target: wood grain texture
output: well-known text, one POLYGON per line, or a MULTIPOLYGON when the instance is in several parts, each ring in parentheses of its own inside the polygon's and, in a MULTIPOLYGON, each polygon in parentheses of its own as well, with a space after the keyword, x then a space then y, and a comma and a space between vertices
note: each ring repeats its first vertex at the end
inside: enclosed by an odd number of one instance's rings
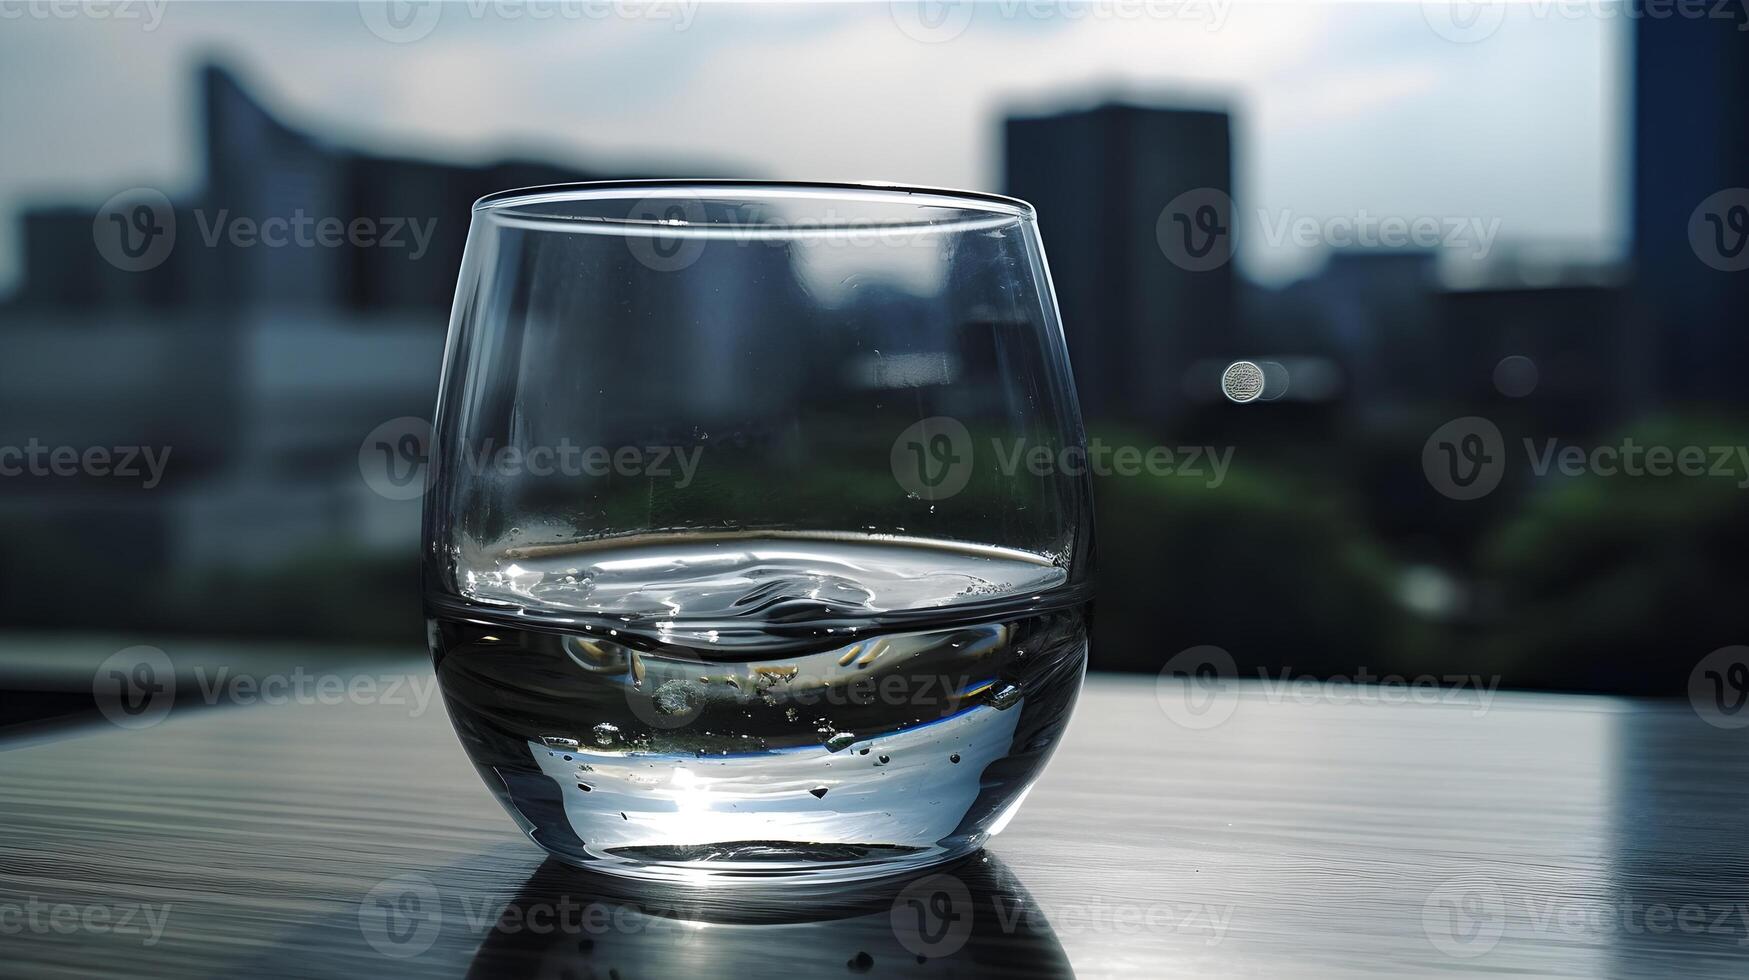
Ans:
MULTIPOLYGON (((1163 712, 1152 681, 1093 677, 1056 759, 986 858, 947 868, 942 877, 853 888, 684 891, 635 888, 545 862, 488 795, 450 732, 440 704, 293 704, 175 712, 160 726, 130 732, 100 724, 60 740, 13 743, 0 756, 0 972, 8 976, 564 977, 727 976, 1384 976, 1494 974, 1549 976, 1749 976, 1749 731, 1711 728, 1684 704, 1502 694, 1487 704, 1357 704, 1242 687, 1224 723, 1192 731, 1163 712), (915 948, 962 911, 965 931, 921 958, 915 948), (948 919, 922 919, 935 892, 949 896, 948 919), (164 916, 155 940, 146 913, 164 916)), ((429 665, 413 659, 369 671, 430 680, 429 665)))

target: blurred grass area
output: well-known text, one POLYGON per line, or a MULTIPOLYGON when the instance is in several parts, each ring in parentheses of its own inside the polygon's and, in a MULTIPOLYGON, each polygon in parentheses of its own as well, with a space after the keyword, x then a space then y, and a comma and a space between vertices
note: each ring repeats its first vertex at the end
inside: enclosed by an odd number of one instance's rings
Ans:
MULTIPOLYGON (((1340 481, 1306 469, 1275 465, 1255 451, 1235 452, 1223 481, 1212 487, 1210 467, 1191 475, 1107 477, 1096 480, 1098 596, 1094 615, 1094 666, 1108 669, 1156 671, 1178 651, 1208 643, 1231 652, 1245 676, 1260 668, 1292 667, 1295 673, 1352 674, 1361 664, 1376 672, 1420 671, 1434 661, 1437 630, 1408 611, 1395 595, 1403 570, 1369 529, 1354 497, 1340 481)), ((1156 442, 1122 430, 1104 429, 1096 434, 1106 444, 1147 446, 1156 442)))
POLYGON ((1749 642, 1749 487, 1749 462, 1735 453, 1749 444, 1749 422, 1730 417, 1666 415, 1648 418, 1588 445, 1707 447, 1707 468, 1719 460, 1710 447, 1729 450, 1727 475, 1599 476, 1553 477, 1483 539, 1477 553, 1477 576, 1491 587, 1499 610, 1488 644, 1477 653, 1524 686, 1682 693, 1696 660, 1719 647, 1749 642))
MULTIPOLYGON (((257 685, 276 677, 273 697, 283 696, 300 677, 310 678, 301 689, 308 692, 317 677, 333 677, 328 683, 348 683, 354 676, 379 675, 425 677, 432 671, 428 653, 421 643, 374 644, 315 641, 296 642, 258 637, 226 637, 161 634, 143 631, 55 632, 8 630, 0 633, 0 747, 23 740, 99 725, 103 719, 97 705, 97 690, 115 691, 107 676, 118 664, 124 669, 140 656, 140 646, 164 652, 174 669, 175 703, 178 711, 231 704, 234 699, 214 695, 235 681, 257 685)), ((253 703, 254 686, 240 703, 253 703)))
MULTIPOLYGON (((1417 541, 1389 540, 1376 528, 1342 468, 1309 466, 1303 453, 1248 446, 1236 454, 1224 485, 1214 489, 1197 476, 1108 478, 1095 482, 1100 536, 1093 662, 1102 669, 1155 670, 1180 649, 1210 643, 1229 650, 1247 677, 1262 669, 1319 677, 1372 674, 1497 676, 1505 687, 1682 696, 1695 662, 1718 647, 1749 642, 1749 488, 1749 462, 1733 454, 1749 444, 1749 420, 1724 417, 1665 414, 1559 446, 1706 446, 1708 467, 1728 447, 1734 471, 1722 476, 1545 475, 1523 480, 1520 491, 1480 506, 1432 498, 1430 513, 1486 518, 1455 537, 1461 546, 1438 570, 1429 570, 1417 541), (1449 595, 1451 608, 1431 611, 1415 600, 1416 585, 1430 575, 1449 595)), ((1362 451, 1418 466, 1419 446, 1379 446, 1362 451)), ((1507 438, 1508 467, 1529 469, 1526 445, 1507 438)), ((1100 431, 1107 443, 1150 444, 1133 433, 1100 431)), ((1418 476, 1404 485, 1432 496, 1418 476)))
POLYGON ((331 642, 310 644, 310 655, 343 659, 357 652, 359 644, 388 644, 423 650, 424 632, 417 553, 390 554, 354 547, 340 540, 319 541, 269 565, 188 569, 161 567, 139 570, 149 556, 112 550, 112 564, 93 566, 87 556, 28 528, 8 527, 11 546, 34 556, 28 578, 20 576, 5 583, 1 632, 46 634, 53 630, 112 633, 119 638, 161 636, 227 636, 331 642))

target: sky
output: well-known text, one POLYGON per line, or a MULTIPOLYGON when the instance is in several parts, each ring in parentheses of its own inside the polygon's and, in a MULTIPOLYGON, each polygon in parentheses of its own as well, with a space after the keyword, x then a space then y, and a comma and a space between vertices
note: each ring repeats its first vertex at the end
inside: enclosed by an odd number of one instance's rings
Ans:
MULTIPOLYGON (((724 174, 811 180, 881 180, 1000 191, 1000 124, 1005 115, 1089 106, 1107 99, 1225 109, 1234 115, 1235 195, 1245 221, 1280 229, 1283 220, 1380 217, 1499 220, 1495 244, 1611 258, 1625 250, 1628 56, 1632 27, 1611 3, 1483 5, 1478 22, 1426 3, 1250 3, 1237 0, 1133 0, 1106 5, 1000 0, 971 7, 898 3, 735 4, 628 0, 460 0, 440 6, 316 1, 290 3, 75 0, 56 8, 37 0, 0 0, 0 268, 0 291, 18 276, 18 213, 46 202, 96 206, 121 189, 144 185, 186 195, 199 180, 194 68, 213 57, 237 71, 254 94, 293 125, 362 148, 479 162, 514 154, 616 170, 680 160, 724 174)), ((1316 271, 1325 249, 1251 235, 1238 253, 1242 272, 1273 284, 1316 271)))

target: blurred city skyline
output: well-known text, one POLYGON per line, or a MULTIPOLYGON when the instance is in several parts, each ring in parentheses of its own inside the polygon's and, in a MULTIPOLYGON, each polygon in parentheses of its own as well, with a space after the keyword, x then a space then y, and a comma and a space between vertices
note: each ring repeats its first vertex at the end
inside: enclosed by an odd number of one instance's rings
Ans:
MULTIPOLYGON (((202 183, 196 68, 209 58, 227 66, 281 119, 363 150, 479 164, 510 156, 603 172, 638 173, 653 161, 691 160, 715 173, 786 179, 875 180, 1002 190, 1002 120, 1121 101, 1219 109, 1233 118, 1235 196, 1252 231, 1285 217, 1497 215, 1501 254, 1527 252, 1580 262, 1613 261, 1626 255, 1627 18, 1597 10, 1554 16, 1514 7, 1486 37, 1456 42, 1420 4, 1169 4, 1158 6, 983 5, 973 12, 899 4, 744 5, 659 3, 625 6, 626 17, 599 3, 404 5, 405 33, 396 34, 382 5, 343 3, 138 5, 131 20, 14 15, 0 35, 1 116, 14 139, 0 181, 0 296, 20 286, 20 215, 43 204, 96 204, 123 187, 148 186, 182 197, 202 183)), ((1316 272, 1330 250, 1254 234, 1243 240, 1236 262, 1245 277, 1275 285, 1316 272)))
MULTIPOLYGON (((0 447, 174 447, 161 485, 43 473, 0 483, 0 520, 16 545, 0 565, 0 608, 16 627, 96 626, 86 594, 109 595, 101 623, 138 628, 393 640, 417 634, 418 482, 375 479, 392 447, 409 475, 421 456, 472 199, 501 188, 576 180, 674 176, 897 180, 1013 193, 1036 204, 1089 436, 1108 445, 1173 446, 1237 461, 1216 483, 1165 476, 1099 480, 1101 606, 1092 664, 1099 669, 1156 670, 1164 651, 1213 641, 1245 665, 1501 673, 1510 686, 1652 692, 1678 689, 1692 653, 1740 640, 1742 509, 1734 482, 1538 470, 1537 448, 1660 444, 1665 452, 1749 446, 1739 320, 1749 264, 1742 7, 1706 18, 1558 16, 1556 7, 1486 6, 1501 17, 1440 26, 1431 8, 1369 5, 1305 8, 1226 7, 1205 51, 1180 21, 1007 18, 999 6, 924 24, 910 7, 747 12, 707 27, 720 8, 636 7, 693 18, 684 32, 655 21, 517 21, 493 5, 384 8, 346 4, 264 11, 241 28, 230 6, 129 36, 118 22, 14 21, 0 39, 88 30, 113 49, 95 78, 80 42, 29 49, 37 61, 65 56, 1 98, 10 108, 87 107, 18 152, 59 161, 10 169, 4 206, 21 288, 0 292, 0 447), (365 227, 364 238, 274 247, 265 227, 294 218, 365 227), (1223 368, 1243 360, 1276 379, 1257 405, 1221 397, 1223 368), (602 57, 559 54, 563 36, 627 41, 602 57), (745 39, 733 72, 708 56, 729 35, 745 39), (120 121, 137 94, 114 75, 141 63, 142 104, 120 121), (827 43, 845 29, 867 40, 855 53, 827 43), (1562 40, 1525 48, 1553 25, 1562 40), (128 97, 92 99, 93 83, 128 97)), ((844 329, 807 348, 818 369, 790 378, 837 412, 836 385, 866 381, 855 345, 937 366, 915 384, 940 387, 988 354, 1001 323, 968 311, 952 348, 917 344, 911 326, 943 311, 930 289, 856 255, 870 281, 833 308, 844 329)), ((619 346, 624 371, 661 363, 677 404, 710 391, 726 333, 681 349, 619 346)), ((745 396, 699 426, 770 446, 793 420, 790 403, 745 396)), ((786 323, 785 296, 726 275, 720 313, 786 323)), ((846 475, 826 464, 797 471, 798 494, 839 494, 846 475)), ((832 415, 888 460, 882 424, 832 415)), ((855 482, 878 506, 903 485, 855 482)), ((627 445, 675 435, 626 431, 627 445)))

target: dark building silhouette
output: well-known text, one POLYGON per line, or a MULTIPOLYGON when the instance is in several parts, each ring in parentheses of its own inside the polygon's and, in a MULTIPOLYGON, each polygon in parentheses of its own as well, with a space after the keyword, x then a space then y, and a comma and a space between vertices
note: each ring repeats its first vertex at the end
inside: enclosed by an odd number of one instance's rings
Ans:
POLYGON ((1228 115, 1220 112, 1113 105, 1037 118, 1012 118, 1006 123, 1005 188, 1037 207, 1083 408, 1088 418, 1158 423, 1173 417, 1184 403, 1186 374, 1198 361, 1232 352, 1236 276, 1230 261, 1198 272, 1170 262, 1158 243, 1157 227, 1164 209, 1182 194, 1199 190, 1231 196, 1233 167, 1228 115))
POLYGON ((1498 422, 1517 421, 1527 437, 1586 436, 1622 423, 1638 404, 1642 383, 1640 347, 1628 312, 1625 290, 1611 285, 1495 288, 1445 291, 1437 297, 1437 317, 1430 330, 1444 378, 1436 392, 1450 404, 1483 411, 1498 422), (1508 377, 1513 365, 1500 366, 1507 358, 1518 358, 1521 394, 1508 377))
POLYGON ((26 307, 72 309, 140 307, 181 310, 241 306, 345 310, 448 309, 475 199, 499 189, 628 176, 520 160, 475 166, 367 154, 302 132, 271 115, 226 69, 208 65, 199 76, 204 139, 205 183, 192 201, 175 203, 176 244, 162 263, 144 271, 123 271, 105 260, 96 247, 91 209, 56 207, 27 213, 23 231, 24 277, 16 302, 26 307), (239 221, 258 227, 269 220, 305 221, 305 236, 317 235, 316 221, 347 228, 345 242, 314 247, 258 241, 239 246, 231 236, 239 221), (350 226, 362 220, 359 230, 370 245, 356 248, 350 226))
MULTIPOLYGON (((1297 284, 1301 301, 1319 312, 1330 352, 1342 362, 1344 387, 1363 423, 1429 397, 1443 373, 1437 357, 1438 328, 1430 314, 1438 282, 1433 255, 1423 250, 1346 249, 1334 253, 1318 278, 1297 284)), ((1295 339, 1270 330, 1271 324, 1256 324, 1252 329, 1273 333, 1274 347, 1291 349, 1295 339)))
POLYGON ((1636 17, 1633 75, 1633 238, 1638 294, 1659 340, 1658 375, 1663 392, 1688 401, 1743 404, 1749 393, 1742 376, 1749 365, 1749 334, 1741 324, 1749 305, 1749 253, 1749 39, 1749 11, 1736 5, 1708 9, 1707 16, 1636 17), (1705 256, 1740 271, 1725 271, 1708 264, 1705 256), (1697 211, 1711 199, 1708 215, 1697 211))

